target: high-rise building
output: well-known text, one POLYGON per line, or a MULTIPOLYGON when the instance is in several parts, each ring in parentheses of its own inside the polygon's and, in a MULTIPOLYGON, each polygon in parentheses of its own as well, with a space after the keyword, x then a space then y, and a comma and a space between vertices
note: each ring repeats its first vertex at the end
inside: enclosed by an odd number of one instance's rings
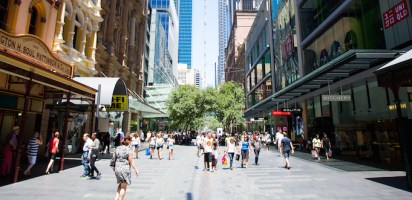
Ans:
POLYGON ((192 0, 179 0, 178 4, 179 28, 179 37, 178 58, 178 63, 182 63, 186 64, 189 69, 191 68, 191 63, 192 57, 191 59, 192 51, 192 0))
POLYGON ((195 85, 195 78, 194 69, 189 69, 187 65, 188 64, 178 64, 178 75, 177 80, 180 86, 181 85, 195 85))
POLYGON ((195 69, 195 83, 196 87, 201 88, 202 88, 203 84, 202 83, 202 79, 201 72, 197 69, 195 69))
POLYGON ((219 24, 218 22, 219 38, 219 48, 217 72, 216 77, 217 75, 217 83, 220 84, 225 81, 224 80, 224 69, 226 57, 225 54, 225 49, 227 45, 227 0, 219 0, 218 5, 218 18, 219 24))

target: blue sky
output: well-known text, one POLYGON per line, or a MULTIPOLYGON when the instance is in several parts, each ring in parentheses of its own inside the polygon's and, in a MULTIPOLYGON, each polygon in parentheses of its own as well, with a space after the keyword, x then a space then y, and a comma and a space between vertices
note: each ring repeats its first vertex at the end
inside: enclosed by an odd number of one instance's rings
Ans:
POLYGON ((199 69, 204 75, 204 86, 214 86, 215 74, 214 66, 217 61, 218 57, 218 0, 207 0, 206 25, 206 30, 204 27, 204 0, 193 0, 193 5, 192 34, 192 68, 199 69), (204 36, 206 36, 206 48, 204 48, 204 36), (206 59, 204 59, 204 49, 206 49, 206 59), (205 68, 206 63, 206 70, 205 68))

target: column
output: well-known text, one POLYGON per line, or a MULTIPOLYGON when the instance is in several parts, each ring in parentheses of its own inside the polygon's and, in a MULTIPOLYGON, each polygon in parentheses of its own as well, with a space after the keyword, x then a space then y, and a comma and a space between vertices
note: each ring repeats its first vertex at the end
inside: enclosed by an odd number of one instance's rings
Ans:
POLYGON ((120 55, 118 55, 123 57, 121 57, 122 63, 122 65, 126 65, 127 57, 128 56, 126 51, 128 43, 127 45, 128 36, 127 33, 128 33, 129 21, 128 23, 129 9, 129 3, 125 3, 122 13, 122 27, 121 34, 120 51, 120 55))
POLYGON ((107 40, 108 44, 107 48, 109 52, 109 54, 115 54, 115 51, 113 47, 114 39, 114 31, 115 25, 114 27, 116 15, 116 6, 117 0, 111 0, 110 3, 109 21, 108 26, 106 29, 107 33, 107 40))

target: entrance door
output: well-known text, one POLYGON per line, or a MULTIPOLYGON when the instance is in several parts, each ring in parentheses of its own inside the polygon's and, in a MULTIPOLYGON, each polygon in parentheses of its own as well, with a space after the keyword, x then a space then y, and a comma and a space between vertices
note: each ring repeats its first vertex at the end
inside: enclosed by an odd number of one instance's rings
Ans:
POLYGON ((1 126, 0 131, 0 145, 2 145, 6 138, 9 133, 11 133, 12 129, 14 125, 15 117, 15 115, 11 113, 6 113, 0 112, 0 122, 1 126))

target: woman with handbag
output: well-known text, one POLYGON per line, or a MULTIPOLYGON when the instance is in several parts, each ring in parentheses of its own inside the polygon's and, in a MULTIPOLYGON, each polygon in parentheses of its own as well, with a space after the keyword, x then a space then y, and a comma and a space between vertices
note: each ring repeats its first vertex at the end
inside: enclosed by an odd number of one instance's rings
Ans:
POLYGON ((156 143, 156 148, 158 152, 158 159, 161 160, 162 158, 162 151, 164 143, 164 139, 162 137, 161 133, 159 133, 157 134, 156 143))
POLYGON ((233 161, 235 153, 236 146, 235 139, 232 137, 231 136, 228 140, 227 144, 226 145, 226 152, 229 157, 230 169, 233 170, 233 161))
POLYGON ((322 143, 320 139, 319 138, 319 134, 316 134, 316 136, 312 141, 313 149, 316 151, 317 159, 320 160, 319 151, 320 153, 320 148, 322 147, 322 143))
POLYGON ((125 134, 127 135, 123 138, 121 138, 121 145, 117 147, 116 148, 112 158, 111 165, 114 170, 118 185, 116 193, 116 200, 123 200, 125 196, 127 188, 128 187, 126 186, 131 184, 131 169, 132 167, 135 172, 136 176, 139 176, 138 171, 134 163, 133 154, 133 153, 132 149, 128 147, 131 142, 131 138, 129 134, 125 134), (112 166, 113 164, 114 162, 114 166, 112 166))
POLYGON ((248 160, 251 149, 251 145, 249 141, 249 137, 247 135, 245 136, 244 136, 242 141, 240 143, 242 160, 241 163, 241 168, 245 167, 244 166, 244 164, 247 169, 248 165, 248 160))
POLYGON ((173 151, 175 140, 172 134, 170 134, 168 139, 167 140, 167 148, 169 151, 169 160, 173 160, 173 151))

